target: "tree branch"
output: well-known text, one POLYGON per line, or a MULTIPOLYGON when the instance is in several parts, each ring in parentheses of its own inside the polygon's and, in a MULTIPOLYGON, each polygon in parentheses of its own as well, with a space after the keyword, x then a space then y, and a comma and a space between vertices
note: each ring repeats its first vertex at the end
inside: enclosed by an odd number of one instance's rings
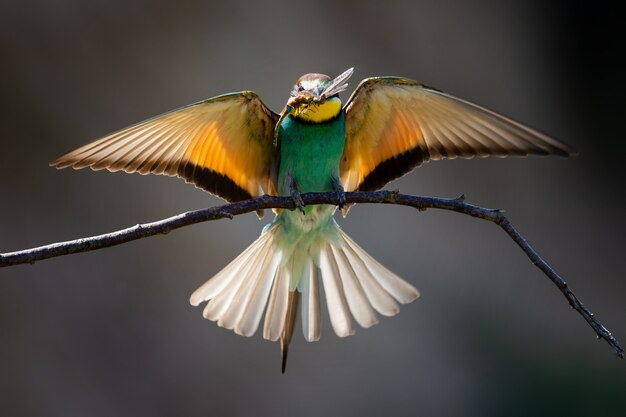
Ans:
MULTIPOLYGON (((183 213, 163 220, 145 224, 141 224, 115 232, 69 241, 56 243, 25 250, 0 254, 0 267, 29 263, 54 257, 100 249, 159 234, 166 234, 175 229, 201 222, 226 218, 232 218, 237 215, 270 208, 296 209, 291 197, 275 197, 266 195, 258 198, 230 204, 183 213)), ((346 193, 346 203, 374 203, 410 206, 421 211, 431 208, 449 210, 490 221, 498 225, 509 235, 528 257, 557 287, 568 301, 571 307, 579 313, 594 330, 598 338, 604 339, 613 349, 618 357, 623 358, 623 349, 609 331, 595 318, 593 314, 577 297, 569 288, 564 280, 548 265, 516 230, 500 210, 481 207, 466 203, 463 195, 457 198, 441 198, 406 195, 391 191, 379 191, 375 192, 354 192, 346 193)), ((338 196, 334 193, 312 193, 301 195, 305 205, 318 204, 338 204, 338 196)))

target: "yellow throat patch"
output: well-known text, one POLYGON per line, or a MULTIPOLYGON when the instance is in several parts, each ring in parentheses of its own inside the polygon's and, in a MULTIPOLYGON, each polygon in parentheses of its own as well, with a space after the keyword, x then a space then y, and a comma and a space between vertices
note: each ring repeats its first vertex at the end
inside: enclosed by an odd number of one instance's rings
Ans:
POLYGON ((303 111, 298 113, 296 117, 308 122, 319 123, 335 118, 341 110, 341 101, 337 96, 326 100, 324 103, 317 105, 311 105, 303 111))

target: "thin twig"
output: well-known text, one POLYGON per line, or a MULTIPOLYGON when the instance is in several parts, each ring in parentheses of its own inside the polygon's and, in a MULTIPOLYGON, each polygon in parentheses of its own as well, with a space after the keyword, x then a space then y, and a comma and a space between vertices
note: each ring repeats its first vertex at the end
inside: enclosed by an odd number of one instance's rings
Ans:
MULTIPOLYGON (((0 267, 30 263, 54 257, 100 249, 159 234, 166 234, 175 229, 201 222, 226 218, 259 210, 274 208, 295 209, 294 200, 289 197, 275 197, 266 195, 258 198, 230 204, 183 213, 163 220, 145 224, 140 224, 123 230, 91 237, 57 243, 15 252, 0 254, 0 267)), ((594 330, 598 338, 604 339, 613 349, 618 357, 623 358, 623 349, 607 328, 603 326, 569 288, 564 280, 548 265, 516 230, 500 210, 486 208, 466 203, 463 195, 456 198, 442 198, 407 195, 392 191, 380 191, 376 192, 354 192, 346 193, 345 203, 374 203, 410 206, 421 211, 432 208, 454 211, 496 223, 511 237, 533 263, 555 284, 571 305, 587 322, 594 330)), ((301 195, 304 205, 319 204, 338 204, 338 196, 334 193, 311 193, 301 195)))

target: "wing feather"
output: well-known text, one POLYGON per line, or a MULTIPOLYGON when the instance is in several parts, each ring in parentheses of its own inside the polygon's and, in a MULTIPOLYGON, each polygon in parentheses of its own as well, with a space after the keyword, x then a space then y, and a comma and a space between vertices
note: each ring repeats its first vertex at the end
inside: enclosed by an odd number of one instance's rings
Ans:
POLYGON ((376 77, 363 80, 346 104, 346 142, 340 170, 342 183, 346 191, 377 189, 392 180, 407 173, 422 163, 432 160, 494 156, 525 156, 530 154, 570 156, 576 153, 573 148, 527 126, 489 110, 431 88, 426 87, 412 80, 396 77, 376 77))
POLYGON ((147 120, 106 136, 92 143, 65 154, 50 164, 58 168, 72 167, 76 169, 89 168, 96 170, 123 171, 129 173, 156 174, 180 177, 195 185, 230 201, 236 201, 260 195, 262 190, 268 191, 271 168, 274 158, 273 135, 278 116, 266 107, 255 93, 247 91, 220 96, 181 108, 147 120))

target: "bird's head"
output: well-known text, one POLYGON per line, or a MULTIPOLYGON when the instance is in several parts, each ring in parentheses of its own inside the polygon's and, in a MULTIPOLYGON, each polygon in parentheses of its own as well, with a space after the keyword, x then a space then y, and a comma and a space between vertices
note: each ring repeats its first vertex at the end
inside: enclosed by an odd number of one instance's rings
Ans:
POLYGON ((348 85, 346 82, 353 72, 353 67, 346 71, 334 79, 324 74, 312 73, 301 76, 297 81, 286 104, 285 113, 306 121, 317 123, 324 122, 337 116, 341 110, 341 103, 338 94, 346 89, 348 85))

